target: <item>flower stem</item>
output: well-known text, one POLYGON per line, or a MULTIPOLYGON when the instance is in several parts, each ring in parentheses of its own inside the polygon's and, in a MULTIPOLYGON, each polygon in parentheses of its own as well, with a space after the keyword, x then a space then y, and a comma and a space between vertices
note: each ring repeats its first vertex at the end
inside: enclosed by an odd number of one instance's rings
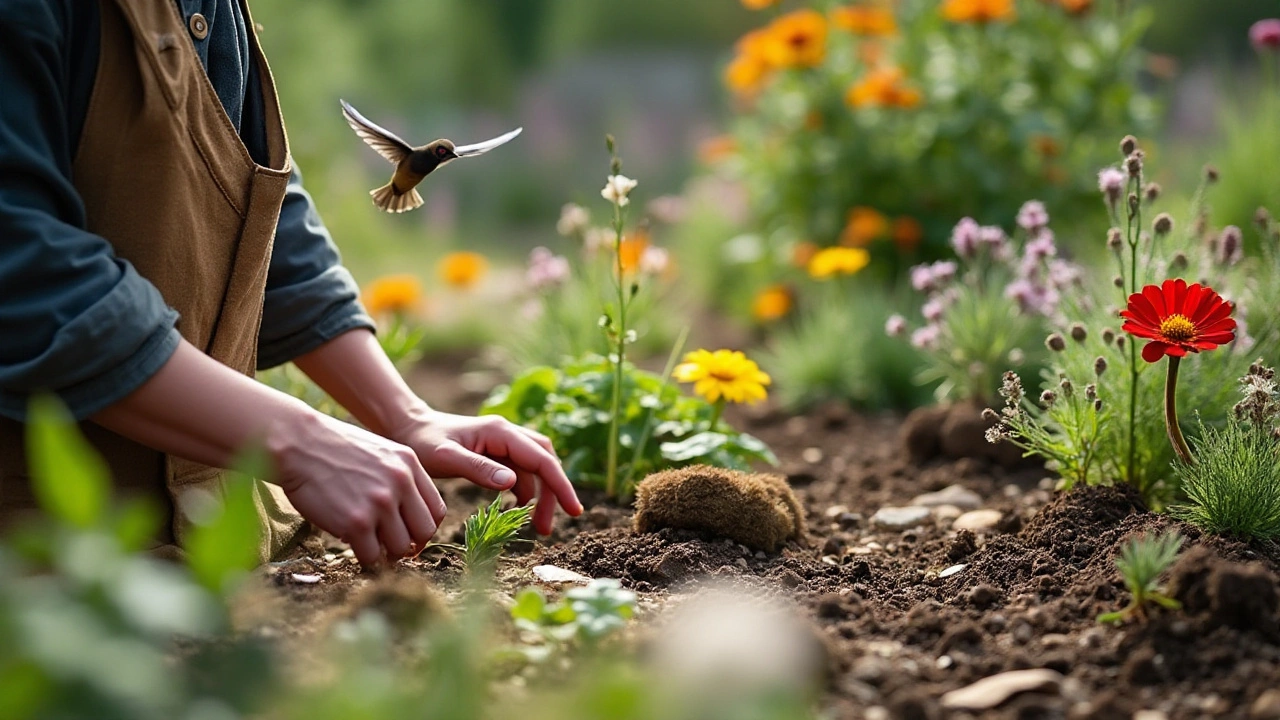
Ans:
POLYGON ((608 441, 608 452, 606 474, 606 494, 613 499, 618 496, 617 469, 620 441, 620 419, 625 356, 626 332, 626 312, 627 300, 624 286, 622 257, 621 252, 623 223, 621 205, 615 200, 614 205, 615 257, 616 275, 615 282, 618 304, 618 324, 615 330, 616 334, 614 386, 612 395, 610 431, 608 441))
POLYGON ((1194 465, 1194 460, 1179 425, 1176 409, 1176 396, 1177 376, 1181 358, 1174 356, 1168 356, 1168 372, 1166 382, 1164 403, 1166 427, 1169 439, 1176 453, 1183 462, 1188 465, 1194 465))
POLYGON ((722 397, 716 401, 713 407, 713 412, 708 429, 709 432, 714 432, 723 412, 726 401, 724 397, 722 397))

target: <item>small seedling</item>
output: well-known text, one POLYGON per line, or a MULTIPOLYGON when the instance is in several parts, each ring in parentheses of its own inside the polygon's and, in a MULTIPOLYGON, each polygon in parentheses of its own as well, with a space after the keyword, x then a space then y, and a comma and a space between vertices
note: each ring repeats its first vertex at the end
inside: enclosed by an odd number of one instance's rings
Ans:
POLYGON ((1175 532, 1169 532, 1153 538, 1146 535, 1132 539, 1123 546, 1115 563, 1131 595, 1131 600, 1128 606, 1119 611, 1100 615, 1097 620, 1102 623, 1119 623, 1134 615, 1145 618, 1147 603, 1154 603, 1169 609, 1181 609, 1181 603, 1163 593, 1157 584, 1160 577, 1174 561, 1184 540, 1175 532))
POLYGON ((489 506, 480 508, 475 515, 468 518, 465 524, 465 545, 464 558, 468 570, 473 573, 490 571, 508 543, 515 539, 518 531, 530 521, 531 507, 518 507, 503 511, 501 507, 501 497, 497 497, 489 506))
POLYGON ((537 645, 518 648, 513 651, 529 662, 542 662, 576 638, 590 647, 622 627, 633 616, 636 606, 636 593, 621 588, 620 581, 613 579, 594 579, 587 586, 571 589, 557 602, 549 603, 540 590, 531 587, 520 590, 510 613, 517 628, 541 638, 543 642, 537 645))

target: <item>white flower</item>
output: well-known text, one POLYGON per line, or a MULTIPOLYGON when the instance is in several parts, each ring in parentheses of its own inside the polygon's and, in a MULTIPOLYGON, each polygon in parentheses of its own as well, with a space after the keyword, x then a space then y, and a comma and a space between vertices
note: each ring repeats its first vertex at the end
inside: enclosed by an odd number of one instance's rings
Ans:
POLYGON ((643 273, 657 276, 665 273, 670 264, 669 252, 666 249, 658 247, 650 246, 643 251, 640 260, 640 269, 643 273))
POLYGON ((624 206, 629 203, 628 194, 638 185, 638 181, 628 178, 623 175, 612 175, 608 177, 606 185, 601 192, 603 198, 619 206, 624 206))
POLYGON ((562 208, 561 214, 556 226, 560 235, 567 237, 572 237, 584 231, 589 223, 589 215, 586 209, 575 203, 567 203, 562 208))
POLYGON ((886 334, 892 337, 896 337, 902 335, 905 331, 907 327, 907 323, 904 317, 899 314, 894 314, 887 319, 885 325, 885 330, 886 334))

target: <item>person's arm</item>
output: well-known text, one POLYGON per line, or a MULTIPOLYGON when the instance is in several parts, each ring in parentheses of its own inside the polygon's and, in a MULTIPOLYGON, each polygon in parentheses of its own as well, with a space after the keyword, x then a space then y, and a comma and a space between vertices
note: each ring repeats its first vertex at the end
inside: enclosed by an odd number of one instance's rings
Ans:
POLYGON ((294 360, 296 365, 370 430, 411 447, 429 473, 444 477, 462 477, 484 487, 497 490, 511 489, 522 506, 537 494, 538 500, 533 517, 534 530, 543 535, 551 534, 556 502, 572 517, 584 511, 547 437, 494 416, 468 417, 431 410, 405 383, 371 332, 355 329, 294 360))

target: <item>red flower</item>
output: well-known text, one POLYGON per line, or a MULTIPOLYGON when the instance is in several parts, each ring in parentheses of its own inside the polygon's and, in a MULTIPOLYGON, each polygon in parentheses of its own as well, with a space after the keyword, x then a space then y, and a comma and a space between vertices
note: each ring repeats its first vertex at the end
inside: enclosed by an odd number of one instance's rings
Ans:
POLYGON ((1211 288, 1197 284, 1188 285, 1183 279, 1169 279, 1161 286, 1149 285, 1129 297, 1127 309, 1120 313, 1126 320, 1121 329, 1137 337, 1152 340, 1143 349, 1142 356, 1145 361, 1155 363, 1166 355, 1180 358, 1191 352, 1214 349, 1235 339, 1236 321, 1229 317, 1234 307, 1211 288))

